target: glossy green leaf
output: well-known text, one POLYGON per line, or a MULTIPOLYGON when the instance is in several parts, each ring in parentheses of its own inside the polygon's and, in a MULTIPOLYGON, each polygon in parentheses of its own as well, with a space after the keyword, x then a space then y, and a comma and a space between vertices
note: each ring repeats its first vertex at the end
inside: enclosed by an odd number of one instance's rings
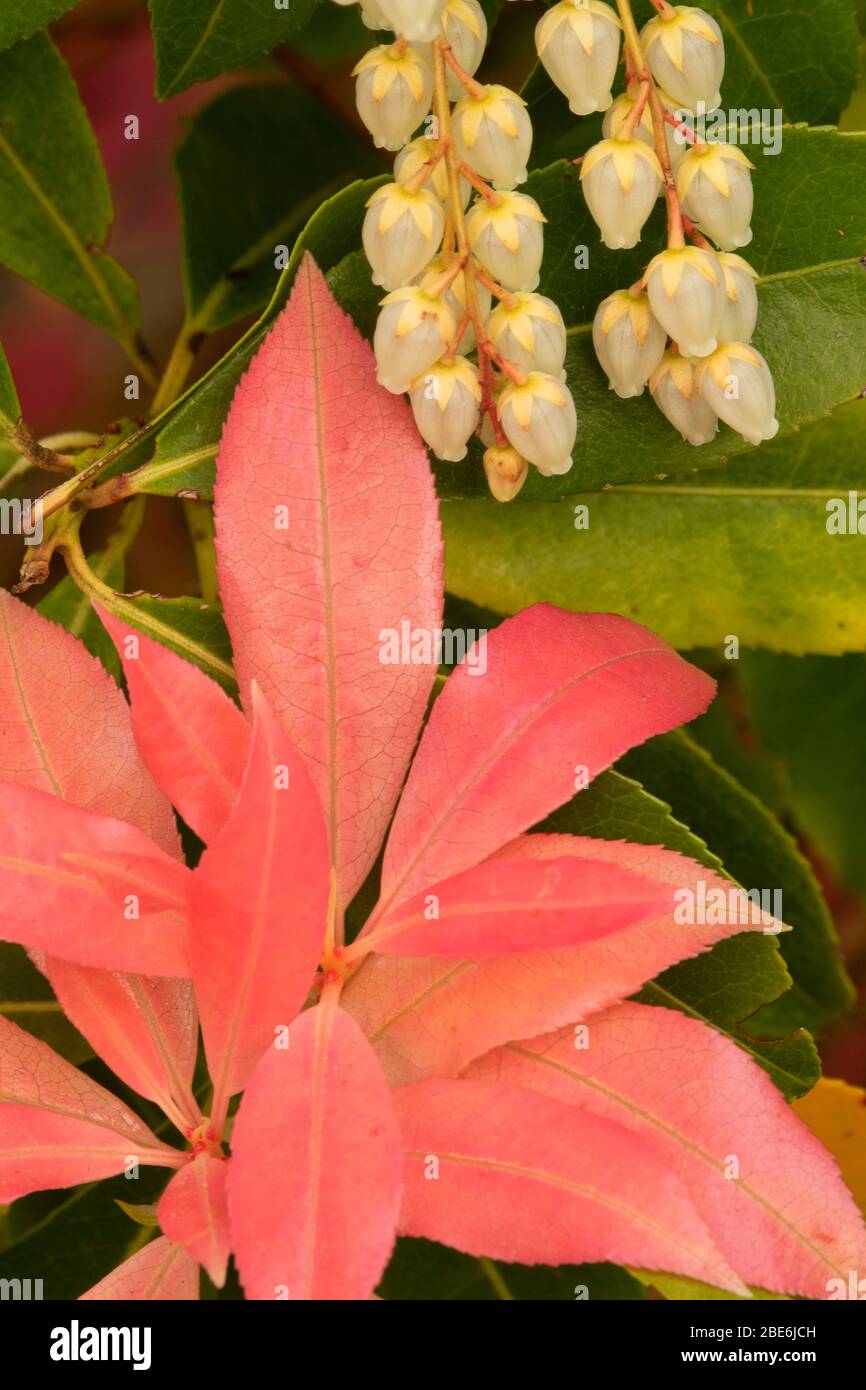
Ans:
POLYGON ((255 61, 304 28, 318 0, 181 0, 149 0, 157 69, 156 94, 161 100, 173 96, 193 84, 255 61))
MULTIPOLYGON (((730 1293, 713 1286, 693 1280, 654 1271, 635 1270, 631 1272, 635 1279, 647 1287, 656 1289, 667 1301, 749 1301, 748 1296, 730 1293)), ((760 1301, 789 1301, 789 1296, 782 1294, 775 1294, 753 1287, 750 1291, 751 1298, 760 1301)))
POLYGON ((8 436, 15 426, 21 414, 20 406, 13 376, 4 350, 0 344, 0 434, 8 436))
POLYGON ((139 312, 137 290, 128 273, 104 251, 113 216, 110 192, 93 132, 68 69, 46 34, 39 34, 0 55, 0 262, 119 339, 134 358, 141 350, 136 340, 139 312))
POLYGON ((5 48, 33 35, 74 7, 78 0, 4 0, 0 12, 0 48, 5 48))
POLYGON ((23 947, 2 941, 0 950, 0 1015, 44 1041, 76 1066, 94 1055, 87 1042, 66 1018, 45 977, 32 963, 23 947))
POLYGON ((803 1026, 816 1031, 852 1005, 855 993, 843 966, 835 929, 814 874, 791 836, 765 807, 682 731, 675 731, 631 751, 618 766, 670 805, 675 816, 684 821, 720 855, 727 871, 745 889, 781 893, 779 915, 792 930, 779 936, 779 945, 794 984, 782 1000, 761 1015, 761 1029, 780 1034, 803 1026))
MULTIPOLYGON (((762 1007, 784 995, 792 983, 776 938, 746 931, 717 944, 711 951, 676 965, 645 986, 637 997, 643 1002, 675 1008, 726 1032, 766 1070, 774 1082, 788 1098, 801 1095, 811 1088, 820 1075, 820 1063, 811 1037, 802 1030, 783 1040, 765 1040, 769 1027, 754 1034, 749 1022, 762 1007)), ((669 805, 630 777, 614 770, 603 774, 544 823, 544 829, 609 839, 627 839, 636 843, 659 844, 687 855, 721 873, 731 873, 701 839, 671 813, 669 805)))
POLYGON ((866 543, 860 534, 828 534, 828 503, 858 489, 866 501, 866 405, 861 400, 789 439, 774 441, 725 469, 661 484, 644 484, 574 497, 558 503, 498 506, 484 500, 443 504, 448 587, 453 592, 506 614, 543 599, 576 610, 618 611, 645 624, 679 648, 710 647, 720 654, 730 634, 738 637, 742 647, 831 654, 866 648, 866 543))
MULTIPOLYGON (((744 653, 738 668, 739 686, 760 744, 776 758, 786 780, 786 806, 795 824, 846 887, 861 894, 866 893, 866 818, 863 813, 866 778, 866 659, 861 655, 796 658, 760 652, 744 653)), ((866 545, 866 537, 851 538, 850 545, 866 545)))
MULTIPOLYGON (((786 122, 835 123, 848 102, 856 82, 858 38, 851 0, 816 0, 798 11, 784 0, 707 0, 700 6, 715 17, 723 31, 726 51, 726 66, 722 86, 722 108, 779 112, 786 122)), ((535 132, 534 164, 538 166, 558 157, 573 157, 598 138, 599 121, 578 119, 569 111, 565 98, 556 90, 539 64, 524 88, 535 132)), ((652 16, 649 5, 634 6, 639 26, 652 16)), ((615 91, 623 89, 622 70, 615 91)))
MULTIPOLYGON (((59 624, 80 640, 91 653, 96 656, 115 678, 119 680, 121 669, 119 657, 111 639, 99 620, 88 596, 80 590, 71 576, 65 575, 37 605, 38 611, 47 618, 59 624)), ((88 556, 88 562, 96 577, 114 590, 122 590, 124 579, 123 557, 113 558, 110 553, 97 552, 88 556)))
POLYGON ((305 251, 309 250, 325 272, 338 263, 359 240, 366 202, 382 179, 357 181, 321 205, 294 244, 287 268, 282 273, 275 292, 262 316, 225 357, 166 414, 154 454, 141 481, 140 491, 173 495, 185 488, 207 498, 212 497, 215 458, 225 416, 239 380, 263 340, 274 318, 288 301, 296 270, 305 251))
POLYGON ((400 1301, 558 1301, 639 1300, 645 1296, 640 1283, 624 1270, 610 1264, 550 1267, 517 1265, 474 1258, 434 1242, 412 1238, 400 1238, 378 1290, 382 1299, 400 1301))
POLYGON ((166 598, 149 594, 125 595, 108 592, 99 594, 99 600, 110 612, 149 637, 174 651, 197 666, 231 693, 235 692, 235 679, 231 659, 231 646, 219 606, 193 597, 166 598))
POLYGON ((303 89, 290 83, 237 87, 218 97, 195 116, 179 148, 176 159, 183 232, 187 320, 190 332, 211 332, 261 308, 273 294, 281 271, 276 267, 320 202, 356 178, 358 169, 377 167, 370 147, 303 89))

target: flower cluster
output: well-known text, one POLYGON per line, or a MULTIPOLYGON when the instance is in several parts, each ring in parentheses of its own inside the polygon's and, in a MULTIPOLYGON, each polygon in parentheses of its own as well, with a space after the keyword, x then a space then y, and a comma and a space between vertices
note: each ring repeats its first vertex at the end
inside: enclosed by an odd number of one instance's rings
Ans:
POLYGON ((642 394, 647 383, 656 405, 687 441, 697 446, 713 439, 721 419, 755 445, 777 433, 774 382, 766 361, 751 344, 757 317, 756 273, 736 252, 751 241, 752 165, 737 146, 701 140, 688 116, 718 108, 725 47, 717 21, 700 9, 652 0, 657 13, 638 33, 628 0, 617 0, 618 13, 600 0, 559 0, 537 24, 536 41, 540 60, 577 115, 604 110, 603 137, 581 160, 581 184, 590 211, 608 248, 634 248, 659 195, 665 194, 667 209, 667 248, 651 259, 638 284, 614 292, 599 305, 593 324, 594 348, 612 389, 625 398, 642 394), (612 89, 624 33, 627 90, 614 99, 612 89))
POLYGON ((545 476, 569 471, 577 429, 575 405, 565 382, 566 330, 554 302, 538 294, 545 219, 535 199, 517 190, 526 177, 533 132, 523 99, 508 88, 475 80, 487 41, 487 22, 478 0, 362 0, 362 17, 370 29, 390 29, 396 37, 367 52, 355 69, 357 109, 378 147, 396 152, 394 181, 379 188, 369 201, 362 238, 375 283, 385 290, 374 338, 379 382, 394 393, 408 392, 419 432, 440 460, 462 461, 473 433, 479 432, 486 447, 484 466, 493 495, 503 501, 513 498, 525 481, 531 463, 545 476))

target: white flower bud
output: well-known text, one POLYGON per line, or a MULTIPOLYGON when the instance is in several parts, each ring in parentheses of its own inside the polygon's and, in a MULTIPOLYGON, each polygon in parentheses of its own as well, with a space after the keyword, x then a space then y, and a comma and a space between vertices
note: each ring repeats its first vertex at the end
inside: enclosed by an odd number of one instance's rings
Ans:
MULTIPOLYGON (((619 138, 625 123, 633 110, 639 91, 639 82, 632 85, 633 96, 625 92, 616 97, 605 113, 602 124, 602 133, 605 138, 619 138)), ((655 140, 651 108, 648 101, 644 107, 639 121, 633 132, 634 137, 642 141, 655 151, 655 140)), ((672 168, 675 173, 688 147, 678 139, 675 128, 666 122, 665 130, 667 149, 672 168)), ((676 103, 663 92, 658 93, 662 106, 673 114, 676 110, 676 103)))
POLYGON ((704 357, 715 350, 725 297, 723 272, 714 252, 693 246, 664 250, 650 261, 646 274, 646 283, 651 309, 662 327, 676 343, 685 357, 704 357))
POLYGON ((434 193, 425 188, 414 193, 395 183, 381 186, 369 199, 362 231, 363 246, 373 271, 373 282, 390 291, 407 284, 422 271, 439 249, 444 232, 444 212, 434 193))
POLYGON ((433 86, 433 73, 423 54, 410 47, 399 53, 392 45, 383 45, 368 51, 352 71, 356 79, 356 106, 377 147, 393 150, 399 149, 423 120, 430 108, 433 86))
MULTIPOLYGON (((465 278, 462 269, 441 295, 451 310, 458 325, 467 313, 465 278)), ((446 263, 438 256, 431 262, 423 273, 416 281, 429 294, 446 269, 446 263)), ((482 321, 486 320, 490 312, 492 300, 491 292, 480 282, 476 279, 476 293, 482 321)), ((458 351, 465 355, 472 351, 477 344, 473 325, 470 321, 458 345, 458 351)))
POLYGON ((483 95, 466 94, 456 105, 453 112, 453 128, 455 147, 460 159, 499 189, 510 190, 527 179, 527 164, 532 143, 532 128, 524 99, 505 87, 493 84, 483 89, 483 95))
POLYGON ((708 112, 716 109, 721 102, 720 88, 724 70, 725 56, 722 33, 715 19, 700 9, 688 6, 675 6, 665 13, 654 16, 642 29, 640 37, 650 69, 658 84, 682 106, 693 113, 701 101, 708 112))
POLYGON ((593 341, 597 357, 609 380, 609 385, 622 399, 641 395, 648 380, 660 362, 665 350, 666 334, 652 314, 647 295, 632 295, 629 290, 617 290, 599 304, 593 323, 593 341))
POLYGON ((723 270, 725 287, 725 304, 719 329, 719 337, 722 342, 750 342, 755 330, 758 313, 758 303, 756 285, 757 272, 741 257, 735 254, 723 252, 718 257, 723 270))
POLYGON ((568 99, 571 111, 580 116, 607 109, 612 101, 612 86, 619 59, 621 36, 620 21, 612 8, 598 0, 560 0, 538 22, 535 33, 536 46, 540 60, 551 79, 568 99))
POLYGON ((439 361, 418 377, 411 385, 410 399, 416 423, 422 437, 440 461, 459 462, 466 456, 468 442, 479 425, 481 393, 478 369, 465 358, 459 356, 449 362, 439 361))
POLYGON ((565 385, 553 377, 542 373, 532 372, 519 384, 510 382, 499 397, 499 415, 502 427, 512 447, 537 468, 545 476, 565 474, 570 470, 577 429, 576 411, 571 394, 565 385))
MULTIPOLYGON (((474 75, 480 65, 487 44, 488 34, 487 20, 478 0, 447 0, 443 24, 445 36, 460 66, 470 75, 474 75)), ((456 102, 463 96, 465 90, 461 81, 449 66, 447 70, 448 93, 451 100, 456 102)))
POLYGON ((416 286, 406 286, 394 291, 383 300, 374 335, 374 348, 377 364, 377 381, 395 395, 407 391, 415 379, 430 368, 444 354, 457 330, 453 315, 443 300, 432 297, 416 286))
POLYGON ((702 361, 696 368, 696 383, 703 398, 725 423, 754 445, 773 438, 778 433, 779 424, 775 416, 775 390, 772 375, 765 359, 753 346, 738 342, 729 342, 721 345, 716 352, 702 361))
POLYGON ((484 467, 491 493, 495 500, 505 502, 512 501, 524 484, 528 475, 528 464, 514 448, 491 445, 485 452, 483 459, 484 467))
POLYGON ((696 447, 711 442, 718 430, 718 420, 714 411, 702 397, 695 382, 695 371, 692 361, 669 350, 664 356, 649 381, 649 389, 656 405, 687 442, 696 447))
POLYGON ((543 255, 543 225, 546 220, 535 200, 524 193, 500 193, 495 204, 480 197, 470 209, 465 221, 470 247, 483 267, 507 290, 533 290, 538 286, 543 255))
MULTIPOLYGON (((402 185, 408 184, 423 166, 432 158, 436 151, 436 143, 421 135, 405 145, 396 156, 394 167, 395 180, 402 185)), ((440 159, 427 180, 425 186, 432 190, 443 205, 448 204, 449 194, 449 186, 447 166, 444 159, 440 159)), ((463 209, 467 206, 472 193, 472 187, 468 180, 460 176, 460 183, 463 209)))
MULTIPOLYGON (((372 31, 387 30, 391 27, 389 22, 381 7, 380 0, 361 0, 361 19, 365 26, 372 31)), ((337 0, 338 4, 354 3, 354 0, 337 0)))
POLYGON ((580 180, 589 210, 600 228, 602 240, 611 249, 632 248, 640 239, 640 233, 654 205, 663 181, 662 170, 654 151, 638 138, 603 140, 590 149, 581 165, 580 180))
POLYGON ((557 305, 550 299, 534 293, 523 292, 514 296, 512 305, 501 301, 486 321, 487 335, 500 355, 524 372, 538 371, 565 380, 564 365, 567 342, 565 324, 557 305))
POLYGON ((378 0, 378 6, 388 21, 388 25, 395 34, 406 37, 412 41, 431 42, 439 35, 446 0, 378 0))
POLYGON ((724 251, 733 251, 748 244, 752 238, 750 222, 753 205, 753 192, 750 172, 754 167, 738 147, 722 143, 701 142, 688 150, 680 165, 675 178, 684 213, 724 251))

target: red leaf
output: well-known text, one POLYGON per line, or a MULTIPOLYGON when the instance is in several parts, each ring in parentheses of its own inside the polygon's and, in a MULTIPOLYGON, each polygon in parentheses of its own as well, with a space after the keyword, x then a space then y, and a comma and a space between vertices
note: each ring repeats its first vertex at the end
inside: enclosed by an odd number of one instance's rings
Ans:
POLYGON ((570 614, 541 603, 509 620, 488 634, 487 671, 480 677, 466 664, 456 667, 434 705, 397 810, 385 853, 382 877, 382 907, 389 906, 482 860, 573 796, 582 771, 591 779, 631 747, 697 716, 709 703, 715 684, 649 631, 613 614, 570 614))
POLYGON ((390 1096, 374 1054, 353 1021, 327 1000, 292 1023, 285 1051, 272 1046, 259 1063, 244 1094, 234 1126, 229 1181, 229 1204, 234 1251, 247 1296, 256 1300, 366 1300, 377 1283, 392 1249, 400 1200, 400 1138, 390 1096))
POLYGON ((80 1297, 80 1301, 96 1300, 115 1301, 193 1301, 199 1299, 199 1273, 197 1263, 179 1246, 173 1244, 164 1237, 158 1237, 139 1250, 80 1297))
POLYGON ((206 844, 215 836, 228 816, 240 785, 249 750, 249 727, 241 712, 213 680, 169 649, 147 638, 97 606, 99 617, 111 635, 121 657, 131 702, 131 719, 136 741, 148 768, 186 822, 206 844))
MULTIPOLYGON (((478 1055, 517 1036, 531 1036, 552 1030, 626 998, 673 963, 704 952, 711 945, 744 929, 741 925, 678 925, 670 911, 632 927, 578 947, 491 960, 400 959, 371 954, 348 984, 342 1000, 376 1048, 389 1081, 396 1086, 437 1075, 456 1076, 478 1055)), ((692 860, 662 848, 572 836, 535 834, 520 838, 501 852, 501 856, 556 858, 566 855, 613 863, 674 888, 693 888, 702 880, 709 889, 732 886, 692 860)))
POLYGON ((57 797, 26 788, 0 783, 0 936, 80 964, 115 970, 147 969, 152 975, 189 976, 184 891, 189 872, 128 823, 71 807, 57 797))
POLYGON ((209 1067, 215 1089, 214 1113, 244 1086, 279 1025, 286 1026, 295 1018, 310 989, 324 945, 329 893, 329 866, 327 836, 316 792, 305 765, 259 691, 253 687, 254 728, 248 767, 234 809, 192 876, 190 899, 190 952, 209 1067))
POLYGON ((0 1016, 0 1202, 8 1203, 34 1190, 69 1186, 121 1173, 133 1157, 142 1163, 173 1165, 179 1154, 163 1144, 128 1107, 33 1036, 0 1016))
POLYGON ((464 1080, 433 1080, 395 1092, 394 1102, 402 1128, 404 1151, 404 1195, 400 1221, 401 1233, 440 1241, 472 1255, 512 1262, 556 1264, 604 1261, 682 1274, 744 1295, 747 1291, 719 1254, 686 1189, 659 1151, 621 1126, 519 1087, 464 1080))
POLYGON ((206 1270, 213 1283, 220 1288, 224 1285, 230 1250, 230 1242, 226 1188, 228 1160, 200 1153, 172 1177, 157 1206, 157 1214, 162 1230, 171 1240, 184 1247, 206 1270))
POLYGON ((673 909, 672 890, 612 863, 570 857, 547 860, 494 858, 437 885, 400 907, 364 939, 364 945, 386 955, 451 957, 476 959, 580 945, 673 909))
POLYGON ((847 1288, 848 1270, 866 1268, 866 1236, 862 1219, 830 1155, 797 1117, 761 1068, 724 1035, 676 1011, 627 1003, 588 1018, 588 1047, 576 1048, 574 1029, 511 1044, 476 1061, 469 1075, 524 1086, 618 1123, 659 1147, 667 1167, 683 1181, 726 1260, 750 1286, 817 1299, 827 1298, 829 1280, 842 1277, 847 1288))
POLYGON ((381 659, 385 628, 399 632, 403 621, 429 632, 440 622, 442 591, 441 537, 429 463, 406 402, 376 386, 373 352, 335 302, 314 262, 308 256, 300 266, 290 303, 275 324, 238 389, 222 437, 217 473, 216 508, 220 586, 243 698, 256 678, 311 768, 325 811, 341 904, 349 900, 375 860, 410 758, 435 673, 435 663, 385 665, 381 659))
MULTIPOLYGON (((179 843, 171 808, 140 760, 133 738, 128 706, 112 680, 81 643, 19 601, 0 591, 0 780, 55 793, 71 803, 130 822, 171 854, 180 855, 179 843)), ((104 971, 87 970, 64 961, 47 960, 43 966, 70 1019, 117 1075, 144 1095, 161 1103, 177 1089, 176 1075, 192 1076, 188 1063, 197 1046, 197 1019, 190 980, 129 979, 128 990, 121 977, 104 971), (157 1058, 157 1070, 148 1069, 147 1058, 157 1058)))

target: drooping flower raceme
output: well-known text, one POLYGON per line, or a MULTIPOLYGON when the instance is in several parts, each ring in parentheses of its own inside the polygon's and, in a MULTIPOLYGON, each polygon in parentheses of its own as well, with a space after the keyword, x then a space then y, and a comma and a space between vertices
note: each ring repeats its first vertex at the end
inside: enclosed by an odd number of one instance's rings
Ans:
MULTIPOLYGON (((370 199, 362 238, 375 283, 393 291, 420 281, 426 293, 458 312, 452 339, 442 344, 436 372, 427 364, 410 378, 411 352, 399 363, 387 301, 375 337, 380 381, 399 393, 408 389, 418 429, 433 452, 443 460, 460 461, 477 431, 489 446, 484 468, 495 498, 509 501, 524 483, 531 462, 544 474, 566 470, 572 454, 561 452, 576 416, 564 376, 564 343, 560 361, 555 327, 532 332, 527 319, 518 337, 504 330, 502 317, 491 319, 492 300, 511 313, 518 294, 534 291, 540 282, 545 216, 534 199, 515 190, 526 179, 533 134, 525 99, 502 85, 476 81, 487 39, 487 22, 478 0, 454 0, 415 7, 394 0, 379 7, 396 38, 370 51, 356 67, 358 110, 377 144, 396 151, 395 184, 380 188, 370 199), (532 372, 559 377, 569 431, 537 432, 531 453, 516 472, 509 452, 513 446, 498 408, 507 384, 521 386, 532 372), (439 385, 446 388, 432 405, 439 385)), ((619 23, 608 6, 591 0, 584 12, 568 3, 551 12, 552 27, 545 60, 560 72, 559 55, 564 42, 582 64, 589 87, 576 100, 591 110, 608 97, 619 46, 619 23), (587 51, 605 55, 607 92, 596 90, 587 51)), ((635 177, 640 186, 652 184, 644 149, 635 177)))
POLYGON ((593 0, 561 0, 537 24, 536 43, 542 63, 578 113, 604 109, 603 138, 581 159, 581 186, 604 243, 615 250, 636 246, 659 192, 664 192, 667 214, 667 248, 650 260, 642 277, 631 289, 605 299, 596 314, 593 332, 595 351, 613 389, 623 396, 640 395, 652 376, 654 402, 689 442, 699 445, 715 436, 709 417, 745 422, 740 431, 750 441, 772 437, 776 420, 763 418, 774 409, 775 394, 768 364, 750 381, 752 406, 718 411, 719 397, 715 374, 689 371, 685 359, 706 357, 722 345, 734 352, 751 342, 758 314, 754 271, 734 253, 751 242, 752 189, 750 160, 735 145, 700 138, 693 118, 719 106, 725 44, 717 21, 698 8, 651 0, 657 12, 638 33, 629 0, 617 0, 617 14, 593 0), (626 89, 615 98, 612 93, 611 37, 624 34, 626 89), (654 323, 651 330, 644 322, 648 311, 654 323), (634 304, 626 314, 626 299, 630 294, 634 304))
MULTIPOLYGON (((618 616, 568 613, 540 604, 486 635, 484 670, 471 651, 446 682, 418 741, 436 672, 435 632, 441 622, 442 548, 432 479, 406 404, 375 385, 373 356, 307 258, 292 297, 239 385, 222 438, 215 485, 219 580, 244 712, 202 671, 104 612, 123 664, 131 705, 79 641, 3 593, 0 656, 0 922, 3 936, 36 950, 67 1014, 132 1092, 160 1104, 177 1137, 167 1143, 126 1104, 15 1024, 0 1018, 0 1202, 145 1166, 169 1178, 153 1212, 163 1233, 83 1295, 89 1299, 196 1298, 198 1264, 220 1285, 232 1254, 248 1299, 367 1300, 376 1286, 398 1233, 440 1241, 472 1254, 536 1264, 605 1261, 677 1274, 744 1297, 750 1287, 823 1299, 829 1277, 866 1261, 864 1224, 833 1162, 746 1050, 707 1024, 670 1009, 627 1002, 648 978, 744 929, 738 912, 685 927, 676 921, 676 893, 732 887, 702 865, 660 847, 530 830, 573 795, 576 764, 593 777, 633 745, 699 715, 712 697, 712 681, 651 633, 618 616), (385 840, 375 906, 353 941, 346 938, 346 914, 385 840), (194 871, 182 861, 170 805, 208 846, 194 871), (198 1015, 212 1088, 204 1113, 193 1091, 198 1015), (575 1049, 575 1025, 589 1027, 591 1049, 575 1049), (739 1181, 726 1178, 729 1154, 737 1154, 739 1181)), ((758 377, 750 378, 748 421, 765 420, 758 377)))

